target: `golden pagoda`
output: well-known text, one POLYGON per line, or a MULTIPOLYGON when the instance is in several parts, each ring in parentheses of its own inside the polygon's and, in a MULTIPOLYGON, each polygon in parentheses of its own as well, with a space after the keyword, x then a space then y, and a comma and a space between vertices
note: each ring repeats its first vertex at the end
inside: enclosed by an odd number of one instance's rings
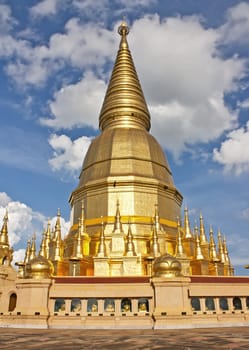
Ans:
POLYGON ((225 238, 219 230, 217 239, 211 225, 209 239, 206 235, 202 213, 199 219, 199 228, 196 221, 193 229, 187 206, 181 222, 182 196, 176 187, 164 151, 150 132, 151 119, 127 42, 129 28, 123 21, 117 30, 121 38, 115 63, 99 117, 100 134, 92 141, 83 163, 77 188, 70 195, 71 215, 71 227, 64 239, 61 234, 60 211, 58 210, 55 228, 48 220, 37 255, 35 237, 28 241, 24 261, 17 263, 18 273, 11 267, 12 251, 9 244, 8 231, 8 214, 4 217, 0 237, 0 327, 70 328, 117 328, 131 328, 150 329, 233 326, 249 325, 249 277, 233 277, 234 272, 230 259, 225 238))

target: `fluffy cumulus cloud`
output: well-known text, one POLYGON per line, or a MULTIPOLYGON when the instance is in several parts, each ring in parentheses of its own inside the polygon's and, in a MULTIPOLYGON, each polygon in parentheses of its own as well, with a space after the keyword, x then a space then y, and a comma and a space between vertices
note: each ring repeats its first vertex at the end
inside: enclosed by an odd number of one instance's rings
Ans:
POLYGON ((244 74, 245 68, 244 62, 235 58, 225 59, 220 56, 217 48, 217 44, 221 38, 217 30, 205 29, 202 25, 198 17, 170 18, 161 21, 158 15, 152 15, 136 21, 133 26, 130 40, 136 64, 149 105, 152 117, 152 131, 162 144, 169 149, 177 156, 190 145, 198 143, 206 143, 219 137, 224 131, 232 128, 236 123, 237 114, 229 110, 224 101, 225 94, 234 90, 238 87, 237 82, 244 74))
POLYGON ((91 138, 84 136, 72 141, 68 136, 64 135, 60 135, 52 134, 49 140, 49 144, 50 144, 54 151, 53 156, 49 161, 49 163, 53 171, 60 171, 62 170, 73 175, 78 175, 79 170, 82 165, 82 161, 87 151, 91 141, 91 138))
POLYGON ((88 125, 96 128, 98 124, 98 118, 100 107, 100 102, 104 95, 106 89, 106 85, 104 81, 95 77, 93 73, 89 72, 86 72, 83 78, 78 83, 65 86, 65 87, 55 93, 53 101, 50 102, 49 107, 53 118, 42 118, 41 123, 49 126, 55 129, 65 128, 70 129, 73 127, 84 126, 88 125))
POLYGON ((219 149, 218 148, 214 149, 213 154, 213 159, 224 166, 225 171, 234 171, 238 175, 244 172, 249 171, 249 122, 247 122, 246 126, 237 129, 231 132, 227 136, 227 140, 223 141, 219 149))
POLYGON ((37 4, 30 8, 30 12, 33 17, 41 17, 54 15, 56 13, 58 5, 61 3, 61 0, 44 0, 37 3, 37 4))
POLYGON ((248 2, 241 2, 235 6, 230 8, 227 12, 227 20, 225 24, 221 26, 220 31, 223 37, 223 43, 234 43, 238 44, 243 43, 249 43, 249 38, 248 34, 249 30, 249 6, 248 2))
MULTIPOLYGON (((37 238, 37 248, 39 248, 40 241, 42 234, 44 226, 47 220, 43 214, 35 211, 30 207, 24 203, 17 201, 12 200, 6 192, 0 192, 0 222, 2 222, 7 210, 8 214, 8 232, 10 245, 16 247, 17 243, 19 245, 25 246, 28 239, 30 239, 35 233, 37 238)), ((70 223, 66 221, 62 216, 61 221, 62 234, 63 238, 69 230, 70 223)), ((24 255, 24 248, 20 249, 15 249, 14 262, 22 260, 24 255)), ((57 218, 56 216, 51 219, 51 224, 53 228, 57 218)))

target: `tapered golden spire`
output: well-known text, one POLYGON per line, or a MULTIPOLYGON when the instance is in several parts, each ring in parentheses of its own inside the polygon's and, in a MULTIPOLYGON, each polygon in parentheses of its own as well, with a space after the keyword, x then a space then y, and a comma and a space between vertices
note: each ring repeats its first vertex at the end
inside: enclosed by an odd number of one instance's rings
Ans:
POLYGON ((225 259, 225 264, 230 265, 230 258, 228 252, 226 240, 225 236, 224 235, 223 242, 223 247, 225 259))
POLYGON ((193 238, 192 232, 191 231, 189 219, 187 206, 184 211, 184 230, 185 234, 184 236, 185 240, 187 238, 193 238))
POLYGON ((177 239, 176 246, 175 255, 177 258, 180 257, 186 257, 186 253, 185 255, 183 246, 182 242, 182 238, 181 227, 179 216, 177 219, 177 239))
POLYGON ((39 255, 45 257, 45 259, 47 254, 46 249, 46 232, 44 229, 43 234, 42 240, 40 246, 39 255))
POLYGON ((121 38, 119 49, 105 97, 100 114, 99 121, 100 130, 110 127, 134 127, 149 130, 150 128, 150 115, 148 109, 136 71, 131 55, 126 38, 129 32, 129 28, 125 22, 123 21, 118 29, 118 33, 120 34, 121 38))
POLYGON ((36 235, 34 234, 32 238, 32 241, 30 251, 30 260, 34 259, 36 256, 36 235))
POLYGON ((220 261, 217 255, 216 246, 213 235, 213 230, 211 225, 210 228, 210 253, 209 251, 210 255, 210 261, 214 262, 218 262, 220 261))
POLYGON ((151 254, 155 257, 159 256, 160 254, 160 250, 158 240, 158 233, 160 229, 159 214, 158 209, 158 205, 156 202, 155 207, 155 211, 153 223, 152 230, 151 254))
POLYGON ((106 250, 105 243, 104 228, 104 224, 102 220, 101 226, 102 224, 101 228, 100 241, 98 249, 97 257, 106 257, 106 250))
POLYGON ((200 213, 200 219, 199 217, 200 221, 200 242, 201 244, 209 242, 208 241, 206 236, 205 229, 203 219, 202 213, 200 213))
POLYGON ((222 263, 225 263, 226 258, 225 256, 223 244, 222 238, 220 230, 218 232, 218 248, 219 258, 222 263))
POLYGON ((83 258, 82 249, 82 238, 80 228, 80 220, 81 220, 79 217, 79 230, 78 228, 77 234, 75 238, 74 244, 74 248, 73 257, 78 259, 82 259, 83 258))
POLYGON ((195 253, 194 258, 197 260, 204 260, 204 256, 203 256, 200 244, 199 236, 198 231, 198 227, 196 222, 195 224, 195 253))
POLYGON ((126 251, 125 256, 136 256, 135 249, 134 245, 132 232, 131 229, 130 221, 129 219, 128 228, 127 238, 126 251))
POLYGON ((29 239, 27 242, 27 245, 25 253, 24 263, 26 264, 30 261, 31 249, 31 243, 29 239))
POLYGON ((60 217, 61 217, 60 213, 60 209, 58 209, 57 216, 57 218, 55 226, 54 235, 53 239, 56 241, 57 240, 61 241, 61 228, 60 217))
POLYGON ((121 217, 119 207, 119 202, 117 199, 116 208, 116 212, 114 224, 114 228, 113 233, 121 233, 124 231, 122 230, 121 217))
POLYGON ((3 219, 3 223, 2 228, 0 234, 0 245, 2 246, 9 247, 8 230, 8 212, 7 209, 5 215, 3 219))

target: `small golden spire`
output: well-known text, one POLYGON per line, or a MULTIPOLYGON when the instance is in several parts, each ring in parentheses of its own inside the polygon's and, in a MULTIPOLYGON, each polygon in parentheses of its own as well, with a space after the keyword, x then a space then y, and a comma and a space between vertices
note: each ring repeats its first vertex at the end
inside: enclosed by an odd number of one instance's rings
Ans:
POLYGON ((54 238, 53 238, 56 242, 57 240, 61 241, 61 224, 60 219, 61 215, 60 213, 60 209, 58 209, 57 216, 56 225, 55 223, 54 238))
POLYGON ((34 259, 36 256, 36 234, 34 234, 32 238, 32 240, 30 252, 30 260, 34 259))
MULTIPOLYGON (((151 255, 155 257, 157 257, 161 255, 160 253, 160 249, 158 241, 158 231, 157 227, 158 227, 156 222, 154 219, 154 224, 152 226, 152 238, 151 251, 151 255)), ((153 220, 152 221, 153 223, 153 220)))
POLYGON ((203 256, 200 244, 199 236, 198 231, 198 227, 196 221, 195 223, 195 254, 194 256, 196 260, 204 260, 204 256, 203 256))
POLYGON ((125 256, 136 256, 135 249, 134 245, 132 232, 131 229, 130 219, 129 217, 128 227, 127 240, 126 251, 125 256))
POLYGON ((150 127, 150 115, 136 71, 127 42, 127 36, 129 32, 129 28, 124 20, 118 29, 121 39, 119 48, 114 66, 100 114, 99 119, 99 125, 101 130, 111 127, 134 127, 149 131, 150 127))
POLYGON ((47 255, 46 250, 46 230, 44 229, 43 233, 43 237, 41 243, 39 253, 39 255, 45 257, 46 259, 46 253, 47 255))
POLYGON ((182 243, 182 237, 181 228, 180 219, 181 218, 177 217, 177 239, 175 253, 175 257, 186 257, 186 253, 185 255, 184 250, 182 243))
POLYGON ((210 226, 210 244, 209 242, 210 248, 210 261, 214 262, 218 262, 220 261, 217 255, 216 248, 216 246, 213 235, 213 230, 211 224, 210 226))
POLYGON ((25 253, 24 264, 26 264, 30 261, 31 249, 31 243, 29 239, 27 242, 27 245, 25 253))
POLYGON ((45 232, 44 243, 45 241, 45 255, 44 257, 48 259, 49 259, 50 246, 51 238, 51 228, 50 219, 48 219, 47 228, 47 230, 45 232))
MULTIPOLYGON (((73 257, 78 258, 76 259, 81 259, 83 258, 82 249, 82 240, 81 231, 78 229, 75 241, 74 242, 74 252, 73 257)), ((80 228, 80 220, 81 220, 79 217, 79 228, 80 228)))
POLYGON ((223 244, 221 233, 219 228, 218 233, 218 248, 219 258, 222 263, 225 263, 226 258, 225 256, 223 244))
POLYGON ((121 233, 123 232, 122 228, 120 212, 119 207, 119 200, 117 200, 116 207, 116 212, 114 224, 114 228, 113 233, 121 233))
POLYGON ((5 215, 3 219, 3 223, 2 228, 0 234, 0 245, 2 246, 9 247, 8 230, 8 212, 7 209, 5 215))
POLYGON ((86 234, 85 230, 86 232, 85 223, 85 213, 84 206, 84 202, 82 199, 81 206, 81 214, 79 222, 79 228, 81 236, 83 236, 86 234))
POLYGON ((184 214, 184 233, 185 231, 184 239, 189 238, 193 238, 193 237, 190 226, 188 211, 188 209, 189 208, 185 207, 184 214))
POLYGON ((206 236, 204 224, 203 219, 202 213, 200 213, 200 219, 199 217, 200 223, 200 244, 207 243, 208 243, 207 237, 206 236))
POLYGON ((225 235, 223 238, 223 247, 225 259, 225 264, 230 266, 231 265, 230 260, 230 258, 228 252, 226 240, 225 235))
POLYGON ((105 242, 104 227, 104 223, 102 220, 101 226, 102 224, 101 228, 100 241, 98 249, 97 257, 106 257, 106 251, 105 242))

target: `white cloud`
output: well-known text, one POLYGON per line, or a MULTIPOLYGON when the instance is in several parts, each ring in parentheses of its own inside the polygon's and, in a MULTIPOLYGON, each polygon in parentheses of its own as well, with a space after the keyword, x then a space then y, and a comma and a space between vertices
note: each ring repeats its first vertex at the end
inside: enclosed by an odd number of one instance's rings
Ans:
POLYGON ((3 4, 0 4, 0 33, 5 33, 9 31, 13 26, 15 23, 16 25, 16 20, 12 17, 11 10, 12 9, 8 6, 3 4))
POLYGON ((61 0, 42 0, 32 7, 30 8, 30 12, 33 17, 37 17, 52 16, 52 15, 56 14, 59 3, 61 3, 61 0))
POLYGON ((247 208, 243 210, 241 214, 241 217, 246 220, 249 220, 249 208, 247 208))
POLYGON ((249 109, 249 98, 247 99, 245 99, 245 100, 238 103, 238 107, 245 109, 249 109))
POLYGON ((242 2, 235 6, 230 8, 227 12, 227 22, 219 29, 223 37, 223 43, 249 43, 249 37, 248 35, 249 31, 249 4, 245 2, 242 2))
POLYGON ((138 72, 141 79, 151 112, 152 120, 152 132, 158 138, 162 145, 170 149, 177 157, 187 146, 200 142, 206 143, 219 137, 225 130, 229 130, 236 125, 237 113, 229 110, 224 101, 224 94, 237 89, 236 81, 243 76, 245 68, 243 61, 235 58, 227 59, 221 58, 217 49, 217 43, 220 38, 219 33, 213 29, 204 29, 198 17, 172 18, 161 21, 157 15, 152 15, 136 21, 133 26, 130 41, 138 72))
MULTIPOLYGON (((7 208, 8 214, 8 228, 9 242, 11 246, 20 245, 26 248, 27 240, 31 238, 35 232, 37 239, 36 243, 37 251, 39 251, 40 241, 42 236, 44 225, 48 221, 43 214, 35 211, 24 203, 18 201, 14 201, 4 192, 0 192, 0 227, 2 227, 2 222, 7 208)), ((69 231, 70 223, 66 221, 62 216, 61 221, 62 234, 63 238, 69 231)), ((24 249, 15 249, 14 261, 22 261, 24 253, 24 249)), ((52 218, 51 223, 52 229, 54 226, 57 218, 56 216, 52 218)))
POLYGON ((43 118, 40 120, 42 124, 49 126, 55 129, 65 128, 70 129, 73 127, 84 126, 88 125, 96 128, 98 124, 98 117, 101 106, 100 102, 103 98, 106 89, 106 85, 104 81, 95 77, 92 72, 86 72, 83 78, 78 83, 65 86, 64 88, 54 94, 54 100, 49 105, 52 114, 55 119, 43 118))
POLYGON ((52 134, 49 140, 49 143, 54 150, 53 157, 48 161, 53 171, 60 171, 62 170, 68 172, 73 175, 78 175, 79 170, 82 165, 82 161, 84 158, 90 144, 91 138, 84 136, 72 141, 68 136, 64 135, 60 135, 52 134))
POLYGON ((249 121, 244 128, 242 127, 231 132, 227 135, 227 139, 221 144, 220 149, 214 149, 213 154, 213 160, 223 165, 225 171, 234 171, 238 175, 244 172, 249 171, 249 121))
POLYGON ((6 207, 11 200, 11 198, 4 192, 0 192, 0 207, 6 207))

